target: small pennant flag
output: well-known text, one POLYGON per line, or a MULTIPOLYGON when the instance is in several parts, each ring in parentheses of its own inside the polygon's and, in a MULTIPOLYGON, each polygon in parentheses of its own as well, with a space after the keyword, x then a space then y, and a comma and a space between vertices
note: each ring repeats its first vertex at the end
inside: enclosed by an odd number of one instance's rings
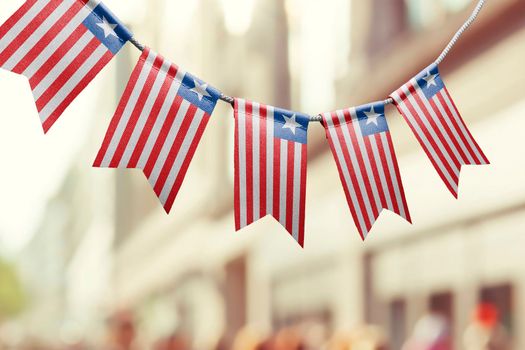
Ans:
POLYGON ((170 62, 146 47, 134 70, 110 125, 102 146, 94 163, 94 167, 123 168, 135 168, 142 169, 167 212, 171 209, 203 133, 220 96, 220 92, 170 62))
POLYGON ((461 166, 466 165, 484 165, 490 163, 474 139, 462 118, 441 78, 437 65, 434 63, 391 95, 398 109, 408 123, 442 179, 452 194, 457 198, 461 166))
POLYGON ((366 238, 383 209, 387 209, 399 215, 410 222, 411 220, 406 200, 394 149, 390 133, 385 116, 383 101, 371 104, 324 114, 323 123, 339 172, 349 206, 355 223, 363 240, 366 238))
POLYGON ((28 77, 44 131, 47 132, 68 106, 94 78, 132 36, 128 30, 110 11, 100 0, 27 0, 0 28, 0 67, 28 77))
POLYGON ((236 229, 239 230, 266 216, 271 215, 278 220, 300 245, 304 246, 305 200, 306 190, 307 136, 309 117, 301 114, 236 98, 235 103, 235 216, 236 229))

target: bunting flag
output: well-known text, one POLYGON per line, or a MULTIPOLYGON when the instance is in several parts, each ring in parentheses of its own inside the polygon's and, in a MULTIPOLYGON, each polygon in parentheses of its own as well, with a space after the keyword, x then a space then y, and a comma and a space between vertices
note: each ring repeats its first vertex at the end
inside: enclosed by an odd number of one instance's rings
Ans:
POLYGON ((391 95, 398 109, 408 123, 442 179, 452 194, 457 198, 460 172, 463 165, 484 165, 490 163, 474 139, 463 120, 440 76, 437 64, 432 64, 391 95))
POLYGON ((363 240, 367 237, 370 231, 383 209, 387 209, 399 215, 411 223, 411 220, 406 200, 394 149, 384 110, 384 102, 378 102, 350 109, 323 114, 323 122, 333 155, 336 161, 348 204, 355 223, 363 240))
POLYGON ((167 212, 170 211, 209 119, 220 96, 220 92, 170 62, 146 47, 134 70, 115 114, 111 122, 102 146, 94 163, 95 167, 124 168, 135 168, 142 169, 167 212))
POLYGON ((5 69, 26 76, 29 81, 44 130, 46 133, 68 106, 113 57, 132 36, 128 30, 110 11, 100 0, 27 0, 0 28, 0 66, 5 69))
POLYGON ((236 229, 239 230, 270 214, 281 223, 300 245, 304 246, 305 205, 306 185, 307 143, 307 133, 309 121, 309 117, 305 115, 240 99, 235 99, 235 190, 234 199, 236 229))

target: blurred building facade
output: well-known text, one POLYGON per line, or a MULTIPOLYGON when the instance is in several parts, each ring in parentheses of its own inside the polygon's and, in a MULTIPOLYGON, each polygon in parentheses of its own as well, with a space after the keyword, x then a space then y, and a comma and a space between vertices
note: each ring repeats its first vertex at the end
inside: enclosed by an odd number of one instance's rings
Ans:
MULTIPOLYGON (((478 21, 443 64, 442 74, 468 124, 494 165, 463 170, 460 200, 451 199, 406 125, 392 107, 387 112, 414 221, 413 227, 387 212, 382 216, 369 241, 362 244, 354 227, 321 125, 312 125, 310 134, 307 205, 306 248, 302 251, 278 224, 269 218, 234 234, 233 215, 233 125, 230 107, 220 105, 210 122, 171 214, 166 216, 141 172, 119 171, 95 175, 86 168, 77 169, 49 207, 47 218, 21 259, 54 269, 36 299, 43 301, 44 311, 36 305, 24 317, 41 312, 40 320, 52 314, 58 325, 67 321, 85 333, 98 328, 113 311, 133 309, 141 326, 140 340, 146 344, 177 329, 191 335, 195 348, 210 348, 221 338, 229 345, 238 331, 248 325, 266 334, 286 325, 315 324, 330 332, 352 328, 367 323, 383 327, 392 349, 399 349, 421 316, 431 310, 439 312, 451 322, 453 342, 458 350, 476 304, 485 301, 496 305, 517 349, 525 348, 525 302, 525 266, 522 255, 525 203, 524 166, 519 159, 524 145, 519 132, 524 126, 525 102, 523 72, 525 29, 523 0, 490 1, 478 21), (66 205, 71 212, 66 220, 52 217, 56 205, 66 205)), ((154 0, 130 23, 142 40, 226 93, 312 113, 380 100, 434 60, 471 10, 471 1, 423 0, 326 1, 325 9, 314 1, 200 0, 183 11, 170 1, 154 0), (233 31, 244 23, 232 23, 238 15, 251 17, 243 36, 233 31), (319 100, 312 91, 319 89, 319 100)), ((109 117, 138 54, 130 49, 114 64, 108 81, 115 92, 102 97, 101 112, 109 117)), ((104 133, 105 120, 97 121, 87 152, 94 153, 104 133)), ((78 161, 83 164, 91 155, 82 154, 78 161)), ((59 325, 46 334, 63 331, 59 325)))

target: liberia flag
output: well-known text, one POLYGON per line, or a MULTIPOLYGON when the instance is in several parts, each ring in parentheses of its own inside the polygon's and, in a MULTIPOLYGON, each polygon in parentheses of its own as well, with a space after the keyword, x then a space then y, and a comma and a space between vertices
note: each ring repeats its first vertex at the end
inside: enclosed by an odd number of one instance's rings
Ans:
POLYGON ((349 109, 323 114, 323 122, 333 155, 336 161, 348 204, 355 223, 363 240, 367 237, 370 231, 383 209, 387 209, 399 215, 410 222, 411 220, 406 200, 391 136, 384 113, 384 101, 349 109))
POLYGON ((482 165, 490 163, 474 139, 462 118, 441 78, 437 65, 434 63, 391 95, 398 109, 408 123, 442 179, 452 194, 457 198, 460 172, 463 165, 482 165))
POLYGON ((122 168, 135 168, 142 169, 167 212, 171 210, 173 204, 206 126, 220 96, 220 92, 170 62, 146 47, 133 72, 109 127, 102 146, 94 163, 95 167, 122 168))
POLYGON ((235 197, 234 201, 236 230, 239 230, 266 216, 271 215, 278 220, 300 245, 304 246, 305 200, 306 188, 307 136, 309 117, 301 114, 236 98, 235 103, 235 185, 235 197))
POLYGON ((27 77, 29 81, 44 130, 46 133, 68 106, 114 56, 131 37, 131 33, 126 28, 99 0, 27 0, 0 28, 0 67, 27 77))

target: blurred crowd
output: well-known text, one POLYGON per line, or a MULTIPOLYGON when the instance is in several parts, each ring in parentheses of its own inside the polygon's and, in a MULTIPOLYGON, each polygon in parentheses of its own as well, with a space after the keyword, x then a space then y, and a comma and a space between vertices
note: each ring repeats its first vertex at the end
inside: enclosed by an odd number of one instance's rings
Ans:
MULTIPOLYGON (((452 343, 452 330, 446 318, 438 313, 430 312, 421 317, 401 349, 395 349, 389 342, 388 336, 379 327, 365 325, 348 332, 338 332, 328 335, 324 326, 313 323, 306 323, 283 328, 266 337, 250 327, 242 329, 231 339, 225 337, 217 342, 213 350, 451 350, 456 349, 452 343)), ((13 347, 0 344, 0 350, 16 349, 27 350, 89 350, 93 349, 116 350, 138 350, 142 349, 161 350, 193 350, 190 337, 179 331, 157 340, 151 345, 141 345, 138 335, 139 331, 132 312, 121 312, 108 319, 106 326, 107 335, 105 344, 97 346, 89 345, 87 340, 61 347, 48 347, 33 341, 13 347)), ((463 334, 461 349, 468 350, 512 350, 511 340, 508 331, 502 324, 497 308, 489 304, 480 304, 473 313, 471 322, 463 334)))

